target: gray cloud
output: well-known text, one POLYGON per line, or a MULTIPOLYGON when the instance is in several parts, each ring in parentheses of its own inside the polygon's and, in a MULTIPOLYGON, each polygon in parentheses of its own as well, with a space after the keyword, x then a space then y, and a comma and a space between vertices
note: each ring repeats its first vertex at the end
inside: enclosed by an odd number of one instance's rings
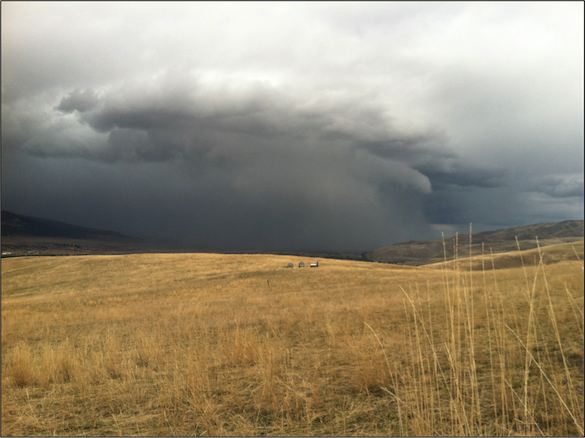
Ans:
MULTIPOLYGON (((232 90, 223 85, 221 92, 183 78, 180 87, 176 81, 167 89, 167 81, 155 82, 138 93, 134 87, 114 89, 98 98, 94 91, 67 93, 54 112, 52 121, 37 127, 17 151, 27 154, 20 159, 35 170, 26 178, 8 171, 7 178, 20 178, 21 192, 37 184, 22 181, 51 178, 51 193, 42 193, 43 198, 54 199, 53 208, 63 214, 63 188, 56 189, 57 181, 78 178, 75 191, 89 191, 92 196, 69 198, 69 202, 79 202, 85 209, 105 211, 116 217, 116 228, 126 229, 125 223, 133 226, 126 232, 169 235, 173 229, 186 239, 204 246, 282 249, 361 249, 375 246, 380 240, 405 238, 411 230, 425 227, 420 206, 431 189, 429 179, 410 165, 409 157, 416 155, 418 137, 405 135, 381 117, 376 107, 343 100, 307 101, 261 86, 232 90), (109 167, 128 170, 139 193, 134 194, 112 187, 109 167), (388 150, 383 158, 371 153, 362 145, 369 140, 388 144, 388 150), (152 185, 144 179, 154 179, 166 197, 144 198, 138 195, 152 185), (147 200, 151 209, 165 207, 167 214, 163 223, 145 213, 147 200), (96 184, 78 174, 82 168, 94 175, 99 170, 96 184), (394 146, 411 137, 412 155, 403 147, 394 146), (78 105, 87 95, 92 104, 80 111, 78 105), (186 190, 168 182, 178 177, 186 190), (398 226, 408 220, 408 227, 398 226), (66 113, 63 107, 75 109, 66 113), (67 171, 73 165, 76 172, 67 171)), ((8 194, 7 198, 10 203, 20 203, 8 194)), ((436 153, 428 148, 427 156, 436 153)))
POLYGON ((167 236, 215 247, 277 248, 366 249, 392 241, 437 236, 433 224, 455 225, 473 221, 477 229, 583 216, 583 88, 582 4, 444 4, 432 5, 372 4, 365 7, 351 4, 174 4, 2 4, 2 180, 3 208, 132 233, 167 236))
POLYGON ((56 108, 56 109, 65 113, 70 113, 75 111, 82 112, 88 111, 97 105, 98 101, 98 96, 91 90, 73 90, 68 96, 64 97, 56 108))
POLYGON ((579 198, 583 199, 584 193, 584 183, 582 174, 570 174, 566 175, 552 175, 544 177, 534 182, 533 191, 548 195, 555 198, 579 198))
POLYGON ((476 165, 466 163, 455 157, 450 159, 442 160, 430 160, 421 165, 417 166, 417 170, 429 177, 434 184, 435 189, 448 189, 448 185, 471 187, 499 187, 505 185, 505 178, 506 170, 500 167, 488 166, 483 167, 476 165))

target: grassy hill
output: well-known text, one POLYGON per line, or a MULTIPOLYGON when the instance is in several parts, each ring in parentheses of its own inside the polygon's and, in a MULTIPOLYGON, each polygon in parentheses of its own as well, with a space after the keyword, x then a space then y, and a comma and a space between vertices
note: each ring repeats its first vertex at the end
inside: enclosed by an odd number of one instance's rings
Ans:
POLYGON ((480 255, 453 260, 437 262, 425 265, 425 267, 431 268, 431 267, 452 269, 456 268, 464 270, 468 269, 477 270, 481 270, 515 268, 519 268, 523 266, 537 266, 542 256, 543 263, 549 265, 565 261, 578 261, 583 260, 584 251, 583 246, 583 240, 574 242, 551 244, 543 247, 526 250, 520 250, 490 254, 480 255))
POLYGON ((322 260, 319 268, 286 268, 287 263, 304 260, 294 256, 223 254, 152 254, 10 258, 2 260, 2 422, 4 435, 506 435, 530 434, 583 435, 583 265, 566 244, 553 250, 563 254, 556 263, 481 271, 467 271, 461 265, 418 267, 338 260, 322 260))
MULTIPOLYGON (((583 239, 583 220, 569 220, 556 223, 537 224, 472 234, 471 256, 485 252, 503 252, 517 250, 517 245, 515 240, 517 236, 521 250, 536 248, 536 238, 538 238, 541 246, 570 242, 583 239)), ((442 240, 426 241, 413 241, 395 244, 379 248, 366 255, 370 260, 389 263, 417 265, 443 261, 445 253, 448 260, 455 257, 456 252, 459 257, 466 257, 470 255, 469 240, 469 233, 458 234, 457 239, 453 236, 446 238, 444 244, 442 240)))

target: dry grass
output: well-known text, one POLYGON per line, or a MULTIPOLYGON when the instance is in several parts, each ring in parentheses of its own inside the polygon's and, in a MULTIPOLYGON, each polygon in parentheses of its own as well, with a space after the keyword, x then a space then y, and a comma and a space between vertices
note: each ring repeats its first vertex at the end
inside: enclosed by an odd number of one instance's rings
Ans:
POLYGON ((548 265, 564 261, 568 261, 583 260, 583 241, 573 241, 575 242, 558 243, 547 245, 545 250, 541 251, 537 248, 533 249, 512 251, 492 254, 490 248, 484 248, 484 254, 479 250, 479 254, 474 255, 470 258, 462 258, 455 260, 450 260, 427 264, 426 267, 447 268, 453 269, 454 265, 458 265, 458 269, 463 270, 473 269, 474 270, 484 270, 486 267, 498 269, 507 268, 517 268, 526 265, 537 265, 542 255, 543 264, 548 265))
POLYGON ((524 268, 492 269, 492 257, 481 258, 485 269, 471 271, 462 264, 415 268, 325 259, 319 269, 286 269, 286 263, 300 258, 262 255, 151 254, 141 255, 15 258, 2 261, 3 435, 260 435, 407 435, 544 434, 583 435, 583 262, 564 260, 550 265, 527 259, 524 268))

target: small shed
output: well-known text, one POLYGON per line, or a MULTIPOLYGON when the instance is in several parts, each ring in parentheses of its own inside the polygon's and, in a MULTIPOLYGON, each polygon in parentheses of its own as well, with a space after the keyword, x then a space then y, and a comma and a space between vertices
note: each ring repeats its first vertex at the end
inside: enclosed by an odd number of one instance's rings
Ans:
POLYGON ((310 263, 310 267, 313 268, 319 267, 319 261, 314 261, 310 263))

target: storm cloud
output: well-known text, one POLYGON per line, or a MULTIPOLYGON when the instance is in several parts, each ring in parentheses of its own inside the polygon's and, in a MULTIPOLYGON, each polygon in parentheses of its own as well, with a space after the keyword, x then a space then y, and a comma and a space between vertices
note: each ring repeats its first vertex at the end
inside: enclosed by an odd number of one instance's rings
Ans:
POLYGON ((472 222, 480 228, 583 217, 583 95, 582 4, 563 4, 369 4, 88 4, 2 4, 2 208, 138 235, 166 238, 217 249, 365 250, 394 241, 436 237, 438 230, 472 222))

